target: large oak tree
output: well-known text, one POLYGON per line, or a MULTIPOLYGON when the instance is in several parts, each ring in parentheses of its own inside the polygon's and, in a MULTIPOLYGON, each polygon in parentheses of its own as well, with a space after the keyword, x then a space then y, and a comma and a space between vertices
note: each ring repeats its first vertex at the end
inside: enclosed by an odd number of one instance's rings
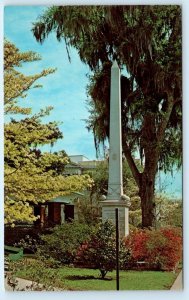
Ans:
POLYGON ((91 115, 87 125, 94 133, 96 144, 104 141, 109 135, 110 68, 113 60, 116 59, 122 71, 121 83, 123 151, 139 189, 139 194, 141 199, 142 217, 142 223, 144 227, 153 226, 155 221, 155 202, 154 198, 155 186, 155 178, 158 168, 169 170, 174 164, 180 165, 181 159, 181 115, 182 111, 181 100, 182 95, 181 86, 181 7, 174 5, 164 5, 144 6, 68 6, 52 7, 46 10, 42 16, 35 23, 32 30, 37 40, 42 43, 48 36, 49 32, 55 32, 58 40, 64 39, 69 55, 69 46, 75 47, 79 54, 81 60, 89 66, 92 74, 88 88, 89 100, 91 115), (133 157, 137 150, 140 154, 143 165, 143 171, 138 170, 133 157))

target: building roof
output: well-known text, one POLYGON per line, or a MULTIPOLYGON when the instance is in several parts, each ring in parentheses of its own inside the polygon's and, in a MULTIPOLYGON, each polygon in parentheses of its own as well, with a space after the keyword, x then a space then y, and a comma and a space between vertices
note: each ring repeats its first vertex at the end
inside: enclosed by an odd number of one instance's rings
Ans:
POLYGON ((73 162, 79 163, 80 162, 85 161, 89 161, 89 160, 86 156, 82 155, 69 155, 70 160, 73 162))

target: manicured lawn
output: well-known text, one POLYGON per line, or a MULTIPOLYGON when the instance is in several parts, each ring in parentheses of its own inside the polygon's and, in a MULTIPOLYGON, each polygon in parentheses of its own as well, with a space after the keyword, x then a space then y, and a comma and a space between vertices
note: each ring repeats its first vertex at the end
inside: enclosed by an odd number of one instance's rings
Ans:
MULTIPOLYGON (((68 267, 65 267, 57 269, 44 269, 32 270, 28 267, 16 273, 16 276, 35 281, 39 281, 41 283, 52 284, 57 287, 67 290, 116 290, 116 271, 107 274, 105 280, 101 280, 99 277, 99 271, 97 270, 84 269, 68 267)), ((120 290, 166 290, 170 288, 176 278, 177 274, 170 272, 146 271, 120 271, 120 290)))

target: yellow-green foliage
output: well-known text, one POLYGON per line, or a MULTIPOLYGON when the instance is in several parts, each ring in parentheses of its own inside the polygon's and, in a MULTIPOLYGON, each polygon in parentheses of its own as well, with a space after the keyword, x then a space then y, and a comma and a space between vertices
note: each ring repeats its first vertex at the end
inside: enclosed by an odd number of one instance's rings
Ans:
MULTIPOLYGON (((57 153, 42 153, 39 149, 39 145, 52 144, 58 139, 63 137, 58 127, 58 122, 52 122, 45 124, 41 122, 41 118, 50 113, 52 107, 48 107, 37 114, 24 117, 19 121, 13 119, 6 124, 4 129, 5 137, 4 151, 5 161, 5 177, 4 181, 5 189, 5 223, 14 224, 15 221, 32 221, 36 219, 33 214, 32 204, 46 201, 58 196, 67 195, 72 192, 84 190, 91 185, 92 181, 88 175, 63 177, 62 172, 64 167, 69 161, 67 155, 61 151, 57 153)), ((36 80, 54 72, 54 69, 44 70, 39 74, 30 76, 26 76, 17 70, 25 62, 32 62, 40 59, 40 57, 32 52, 21 53, 13 44, 5 40, 4 74, 5 90, 5 114, 12 114, 18 113, 22 115, 30 114, 31 108, 22 108, 17 101, 26 96, 26 92, 31 88, 40 86, 34 85, 36 80)))
POLYGON ((25 52, 20 52, 18 48, 13 44, 5 39, 4 44, 4 93, 5 113, 20 113, 27 114, 31 113, 31 108, 23 108, 17 105, 17 101, 18 97, 24 98, 27 96, 27 92, 30 88, 34 88, 41 87, 41 85, 35 83, 39 78, 43 77, 55 72, 55 69, 48 69, 42 70, 39 74, 31 75, 27 76, 18 71, 18 67, 22 67, 23 63, 36 61, 41 59, 39 55, 31 51, 25 52))

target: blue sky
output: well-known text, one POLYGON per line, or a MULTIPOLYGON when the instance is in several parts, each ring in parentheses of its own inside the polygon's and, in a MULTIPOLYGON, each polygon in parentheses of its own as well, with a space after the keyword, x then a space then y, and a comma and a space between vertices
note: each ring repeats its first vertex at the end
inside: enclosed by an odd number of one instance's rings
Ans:
MULTIPOLYGON (((42 56, 42 60, 37 62, 28 63, 23 66, 23 70, 24 74, 35 74, 46 68, 58 68, 55 73, 39 80, 44 86, 40 89, 34 89, 29 92, 27 98, 21 100, 22 106, 32 107, 34 113, 47 106, 52 105, 54 109, 45 121, 58 121, 63 123, 60 127, 64 136, 63 140, 59 140, 53 147, 46 146, 44 151, 56 151, 64 149, 68 155, 81 154, 85 155, 90 159, 96 159, 96 155, 92 133, 87 131, 85 120, 89 115, 86 102, 87 97, 86 92, 86 87, 88 82, 87 75, 89 72, 89 68, 81 62, 78 55, 74 49, 70 49, 71 63, 69 62, 64 42, 58 42, 53 34, 49 35, 48 39, 42 45, 36 42, 31 31, 32 24, 36 19, 46 8, 45 6, 6 6, 4 13, 4 31, 5 37, 15 44, 21 51, 26 51, 31 50, 36 52, 42 56)), ((181 198, 182 182, 182 177, 181 172, 174 172, 172 177, 168 174, 161 173, 161 186, 165 187, 166 192, 174 197, 181 198)), ((157 181, 157 188, 159 185, 159 178, 157 181)))
MULTIPOLYGON (((57 141, 51 150, 56 151, 64 149, 70 155, 79 154, 83 154, 90 159, 95 159, 96 155, 92 133, 87 132, 85 120, 89 115, 86 102, 87 97, 86 92, 87 78, 86 76, 90 69, 81 62, 78 55, 74 49, 70 49, 71 63, 69 62, 64 42, 58 42, 53 34, 50 35, 43 45, 37 43, 31 31, 32 26, 32 22, 35 22, 37 17, 43 12, 45 7, 37 6, 5 6, 4 27, 5 37, 15 44, 21 51, 26 51, 31 50, 37 52, 42 56, 42 60, 37 62, 28 63, 23 66, 23 74, 35 74, 46 68, 57 68, 56 72, 38 81, 43 84, 43 88, 31 90, 25 100, 20 100, 23 106, 32 107, 34 113, 47 106, 52 105, 54 108, 50 115, 46 119, 46 121, 59 121, 64 123, 60 127, 65 139, 57 141)), ((44 150, 50 150, 50 146, 46 146, 44 150)))

